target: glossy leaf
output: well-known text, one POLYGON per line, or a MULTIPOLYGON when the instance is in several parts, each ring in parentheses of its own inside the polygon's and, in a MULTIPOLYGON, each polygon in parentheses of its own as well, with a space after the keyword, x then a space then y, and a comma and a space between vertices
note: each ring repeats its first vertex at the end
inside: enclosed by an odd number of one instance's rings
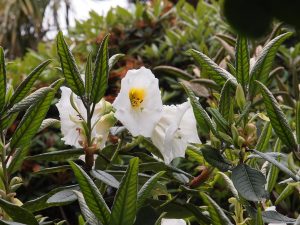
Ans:
POLYGON ((138 172, 138 168, 139 158, 134 158, 130 160, 129 166, 122 180, 119 188, 114 199, 114 203, 112 208, 110 225, 132 225, 135 219, 137 210, 137 204, 138 172))
POLYGON ((110 218, 110 211, 97 187, 92 180, 85 171, 73 162, 69 162, 73 170, 76 177, 78 183, 83 194, 85 200, 89 208, 94 214, 104 225, 108 225, 110 218))
POLYGON ((240 83, 242 86, 244 91, 245 91, 249 80, 249 70, 250 66, 249 61, 250 63, 248 45, 248 41, 246 37, 242 36, 239 35, 237 39, 236 46, 236 60, 235 64, 236 70, 236 78, 239 84, 240 83))
POLYGON ((6 73, 5 62, 4 51, 2 47, 0 45, 0 111, 1 111, 5 104, 6 92, 6 73))
POLYGON ((250 201, 260 201, 267 198, 269 196, 264 188, 265 183, 266 185, 266 180, 264 176, 261 172, 257 170, 252 168, 245 164, 240 164, 232 170, 232 181, 235 187, 241 196, 246 199, 250 201))
POLYGON ((83 96, 85 91, 84 85, 82 80, 80 76, 80 73, 76 64, 74 57, 64 39, 63 35, 61 31, 60 30, 57 36, 57 51, 60 59, 61 65, 65 79, 68 86, 77 96, 83 96))

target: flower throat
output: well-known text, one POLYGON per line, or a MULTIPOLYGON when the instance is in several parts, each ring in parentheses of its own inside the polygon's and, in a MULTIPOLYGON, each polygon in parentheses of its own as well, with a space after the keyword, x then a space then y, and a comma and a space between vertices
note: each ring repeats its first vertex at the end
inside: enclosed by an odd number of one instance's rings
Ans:
POLYGON ((139 108, 143 101, 144 101, 145 95, 145 90, 142 88, 131 88, 129 91, 129 97, 131 104, 131 105, 134 109, 139 108))

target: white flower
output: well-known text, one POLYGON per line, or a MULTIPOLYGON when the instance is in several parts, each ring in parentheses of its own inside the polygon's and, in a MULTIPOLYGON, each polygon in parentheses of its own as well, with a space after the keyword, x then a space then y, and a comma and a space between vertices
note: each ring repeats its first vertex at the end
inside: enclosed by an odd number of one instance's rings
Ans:
MULTIPOLYGON (((58 109, 60 117, 61 123, 61 129, 63 136, 62 140, 68 145, 71 145, 78 148, 82 147, 86 147, 87 139, 84 128, 84 124, 87 119, 87 113, 82 101, 79 97, 72 93, 71 89, 65 87, 61 87, 61 98, 56 105, 58 109), (75 110, 71 104, 71 99, 73 99, 74 105, 78 111, 75 110)), ((103 99, 98 103, 96 104, 94 112, 91 119, 91 123, 93 127, 91 136, 93 140, 93 145, 98 148, 103 148, 107 139, 109 133, 109 129, 106 125, 102 127, 103 121, 102 117, 108 110, 108 103, 103 99)))
POLYGON ((188 143, 201 143, 197 133, 196 122, 190 102, 186 102, 180 105, 164 106, 163 109, 163 115, 155 128, 151 138, 153 143, 161 152, 164 158, 165 163, 168 164, 176 157, 184 157, 185 153, 188 143))
POLYGON ((182 219, 162 219, 161 224, 162 225, 186 225, 186 222, 182 219))
MULTIPOLYGON (((265 211, 276 211, 276 210, 275 206, 273 206, 266 208, 265 211)), ((285 223, 270 223, 267 225, 288 225, 285 223)))
POLYGON ((141 69, 133 70, 129 70, 124 78, 121 82, 121 88, 120 92, 115 100, 113 104, 114 108, 116 109, 115 116, 129 131, 133 136, 141 135, 145 137, 150 137, 156 124, 159 120, 162 114, 162 103, 161 96, 158 84, 158 79, 155 78, 152 72, 144 67, 139 68, 141 69))

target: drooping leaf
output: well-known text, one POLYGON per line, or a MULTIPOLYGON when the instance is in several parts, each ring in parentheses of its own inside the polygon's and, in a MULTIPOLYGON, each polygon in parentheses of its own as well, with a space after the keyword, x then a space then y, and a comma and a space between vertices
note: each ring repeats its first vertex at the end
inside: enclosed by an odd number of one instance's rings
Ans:
POLYGON ((250 72, 250 74, 249 91, 251 96, 254 96, 257 90, 257 83, 255 83, 255 80, 257 80, 264 84, 265 84, 268 79, 270 71, 271 71, 274 58, 280 45, 288 38, 293 34, 289 32, 278 36, 271 41, 264 47, 262 51, 250 72))
POLYGON ((138 168, 139 158, 134 158, 130 160, 129 166, 122 180, 119 188, 116 194, 113 205, 111 214, 111 218, 110 225, 132 225, 135 219, 137 210, 137 198, 138 172, 138 168))
POLYGON ((26 160, 47 161, 65 161, 69 160, 73 158, 77 158, 81 155, 83 154, 84 150, 79 148, 80 149, 71 149, 54 151, 40 154, 26 157, 26 160))
POLYGON ((26 96, 39 76, 49 64, 50 64, 51 60, 48 60, 42 63, 33 70, 26 78, 17 88, 10 100, 10 106, 11 106, 20 101, 26 96))
POLYGON ((219 150, 212 147, 208 145, 203 145, 205 146, 201 147, 201 151, 205 160, 211 165, 214 167, 218 168, 220 171, 224 172, 228 171, 231 167, 231 164, 224 159, 219 150))
POLYGON ((85 200, 89 208, 94 214, 97 218, 99 220, 105 225, 108 225, 110 220, 110 211, 103 198, 100 192, 92 180, 85 171, 73 162, 69 162, 73 170, 82 192, 85 200))
POLYGON ((44 120, 43 121, 41 125, 38 130, 38 132, 39 132, 49 127, 58 128, 60 128, 61 123, 60 120, 49 118, 44 120))
POLYGON ((69 189, 60 191, 56 193, 49 198, 48 199, 46 203, 49 204, 55 204, 66 203, 70 203, 78 199, 75 193, 74 194, 74 190, 78 190, 78 189, 77 185, 74 189, 69 189))
POLYGON ((245 164, 240 164, 232 170, 232 181, 235 187, 241 196, 246 199, 250 201, 260 201, 267 198, 268 194, 264 188, 265 183, 266 185, 266 180, 264 176, 261 172, 257 170, 252 168, 245 164))
POLYGON ((156 71, 160 73, 169 75, 173 77, 178 78, 189 81, 190 80, 195 78, 195 77, 183 70, 179 69, 175 67, 169 66, 158 66, 153 69, 156 73, 156 71))
POLYGON ((201 196, 203 200, 208 207, 208 209, 212 222, 213 225, 233 225, 229 219, 225 214, 223 209, 209 196, 204 193, 201 193, 201 196))
POLYGON ((211 79, 215 81, 218 84, 222 86, 227 80, 231 80, 229 81, 235 86, 237 83, 235 77, 212 61, 211 59, 204 54, 196 50, 191 49, 186 52, 194 58, 194 59, 199 65, 201 67, 201 71, 204 73, 209 75, 211 79))
POLYGON ((76 64, 74 57, 64 39, 63 34, 60 30, 57 36, 57 51, 60 59, 61 65, 66 82, 69 88, 78 96, 83 96, 85 91, 84 85, 82 80, 80 76, 80 73, 76 64))
POLYGON ((265 85, 258 81, 256 81, 261 90, 261 92, 263 96, 264 102, 268 116, 269 117, 273 128, 275 132, 283 143, 287 146, 292 149, 296 149, 297 147, 296 141, 291 128, 289 125, 287 120, 279 105, 276 100, 272 94, 265 85))
POLYGON ((250 62, 249 58, 248 41, 246 37, 242 36, 239 35, 237 39, 236 46, 236 59, 235 63, 236 71, 236 78, 239 84, 240 83, 242 86, 244 91, 245 91, 248 84, 249 78, 249 70, 250 66, 249 62, 250 62))
POLYGON ((109 70, 110 72, 113 67, 119 60, 120 59, 126 55, 122 54, 116 54, 112 56, 109 58, 108 66, 109 66, 108 72, 109 70))
POLYGON ((143 205, 146 199, 147 198, 148 198, 152 190, 155 186, 159 179, 159 178, 165 174, 165 171, 161 171, 152 176, 141 188, 138 193, 137 202, 137 209, 140 209, 143 205))
POLYGON ((4 51, 2 47, 0 45, 0 111, 1 111, 5 104, 6 88, 6 73, 5 62, 4 51))
POLYGON ((106 35, 102 42, 100 46, 96 57, 94 73, 93 74, 93 83, 91 93, 91 100, 94 104, 98 103, 105 94, 108 85, 109 67, 108 62, 109 58, 108 53, 108 45, 109 35, 106 35))
POLYGON ((32 213, 31 213, 27 210, 11 203, 3 199, 0 199, 0 207, 16 222, 23 223, 29 225, 39 225, 39 224, 32 213))
POLYGON ((90 173, 92 176, 98 180, 99 180, 108 185, 115 188, 119 188, 120 183, 119 182, 119 181, 110 174, 104 171, 98 170, 92 170, 90 173))
POLYGON ((30 107, 26 112, 24 116, 15 131, 10 142, 10 146, 12 150, 13 149, 23 145, 27 145, 38 130, 43 120, 46 115, 57 90, 62 84, 64 80, 62 79, 59 80, 55 82, 49 87, 53 89, 53 90, 48 93, 41 98, 38 102, 30 107))

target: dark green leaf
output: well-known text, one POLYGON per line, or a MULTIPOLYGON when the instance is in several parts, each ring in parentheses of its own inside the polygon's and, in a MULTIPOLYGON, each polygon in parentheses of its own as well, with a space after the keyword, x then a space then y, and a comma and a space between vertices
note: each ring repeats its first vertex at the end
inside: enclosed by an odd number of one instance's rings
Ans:
POLYGON ((218 168, 220 171, 224 172, 228 171, 231 167, 230 163, 227 162, 221 154, 220 151, 208 145, 203 145, 205 146, 201 147, 201 151, 205 160, 211 165, 214 167, 218 168))
POLYGON ((296 131, 297 143, 300 144, 300 101, 297 101, 296 106, 296 131))
POLYGON ((73 162, 69 162, 73 170, 82 192, 85 200, 89 208, 94 214, 104 225, 108 225, 110 220, 110 211, 98 189, 92 180, 85 171, 73 162))
POLYGON ((135 219, 137 210, 137 205, 138 171, 138 166, 139 158, 134 158, 130 160, 129 166, 127 170, 125 175, 122 180, 119 188, 116 194, 114 202, 112 209, 110 225, 132 225, 135 219))
POLYGON ((268 197, 268 194, 264 188, 265 183, 266 185, 266 180, 264 176, 261 172, 257 170, 252 168, 245 164, 240 164, 232 170, 232 180, 235 187, 241 196, 246 199, 250 201, 260 201, 268 197))
POLYGON ((31 213, 27 210, 19 206, 13 204, 3 199, 0 199, 0 207, 5 210, 6 213, 16 222, 25 223, 23 224, 32 225, 38 225, 38 223, 33 214, 31 213))
MULTIPOLYGON (((267 182, 266 187, 268 192, 271 192, 275 185, 276 185, 278 177, 279 172, 279 168, 272 164, 271 163, 267 178, 267 182)), ((277 152, 279 152, 280 154, 281 148, 281 142, 278 138, 275 143, 274 150, 272 151, 277 152)), ((278 160, 280 160, 279 157, 278 160)))
POLYGON ((93 79, 92 66, 93 68, 92 59, 92 54, 91 52, 88 56, 86 64, 85 73, 85 92, 88 98, 90 98, 90 96, 92 88, 93 83, 93 79))
POLYGON ((284 144, 288 146, 288 147, 292 149, 296 149, 297 147, 296 141, 291 128, 288 124, 288 122, 285 116, 275 98, 265 85, 258 81, 256 81, 259 86, 260 86, 262 95, 263 95, 264 101, 264 102, 268 116, 269 117, 273 128, 275 132, 284 144))
POLYGON ((72 168, 68 165, 60 165, 62 166, 58 166, 42 169, 33 173, 36 175, 45 174, 57 173, 61 173, 71 169, 72 168))
POLYGON ((110 174, 104 171, 98 170, 92 170, 90 173, 92 176, 98 180, 99 180, 108 185, 115 188, 119 188, 119 181, 110 174))
POLYGON ((222 116, 228 121, 232 120, 231 116, 233 113, 233 102, 232 97, 234 96, 235 92, 235 87, 233 87, 229 80, 227 80, 224 85, 221 91, 221 95, 219 103, 219 110, 222 116))
POLYGON ((30 149, 30 144, 28 144, 23 146, 19 148, 18 147, 13 157, 11 162, 8 167, 8 171, 9 173, 13 173, 19 170, 22 165, 24 158, 27 156, 30 149))
POLYGON ((61 150, 44 153, 32 156, 30 156, 26 157, 26 160, 46 161, 66 161, 72 158, 77 158, 84 153, 83 149, 68 149, 66 150, 61 150))
POLYGON ((236 78, 239 84, 240 83, 242 86, 244 91, 245 91, 249 80, 249 67, 250 69, 249 61, 250 63, 249 57, 248 42, 247 38, 239 35, 237 39, 236 46, 236 60, 235 64, 236 68, 236 78))
POLYGON ((141 144, 150 152, 156 156, 162 159, 163 159, 163 156, 160 151, 152 142, 145 138, 142 138, 141 144))
MULTIPOLYGON (((295 183, 288 183, 287 185, 280 194, 277 198, 275 202, 275 205, 281 204, 280 203, 294 192, 295 187, 295 183)), ((297 183, 296 184, 297 186, 297 183)))
POLYGON ((6 73, 5 62, 4 51, 2 47, 0 45, 0 111, 1 111, 5 104, 6 88, 6 73))
POLYGON ((260 135, 255 148, 259 151, 263 151, 262 152, 266 151, 268 146, 270 142, 270 139, 272 135, 272 127, 270 123, 271 122, 266 122, 264 125, 263 129, 260 135))
POLYGON ((98 103, 105 94, 108 84, 109 67, 108 64, 109 57, 108 54, 108 45, 109 35, 106 35, 102 42, 100 46, 96 57, 94 74, 93 77, 93 83, 91 93, 91 100, 94 104, 98 103))
POLYGON ((229 124, 228 123, 225 119, 220 113, 218 110, 218 109, 213 108, 209 107, 205 109, 207 109, 207 110, 212 116, 217 125, 221 130, 222 131, 226 133, 230 130, 229 124))
POLYGON ((284 41, 293 34, 289 32, 281 35, 275 38, 266 45, 263 49, 260 55, 250 72, 250 76, 249 89, 250 95, 253 96, 256 94, 257 88, 257 83, 253 82, 256 80, 260 81, 261 83, 265 84, 268 79, 270 71, 271 71, 274 58, 279 47, 282 43, 284 41))
POLYGON ((158 66, 153 69, 154 71, 155 72, 163 74, 171 75, 171 76, 185 80, 187 80, 187 81, 195 78, 195 77, 183 70, 179 69, 175 67, 169 66, 158 66))
POLYGON ((296 220, 292 218, 287 217, 281 214, 276 211, 264 211, 263 213, 262 211, 262 216, 265 223, 294 223, 296 220))
POLYGON ((63 73, 69 88, 77 95, 79 96, 83 96, 85 91, 84 85, 82 80, 80 76, 80 73, 77 67, 74 57, 64 39, 63 35, 61 31, 60 30, 57 36, 57 49, 60 60, 63 73))
POLYGON ((165 174, 165 171, 162 171, 152 176, 141 188, 138 193, 137 202, 137 209, 140 209, 143 205, 147 197, 148 198, 150 195, 152 190, 158 182, 159 178, 165 174))
MULTIPOLYGON (((76 200, 78 198, 72 189, 67 189, 69 190, 63 190, 56 193, 49 198, 48 199, 46 203, 49 204, 55 204, 66 203, 70 203, 76 200)), ((75 190, 78 190, 78 188, 75 188, 75 190)))
POLYGON ((52 60, 48 60, 42 63, 33 70, 26 78, 17 88, 10 100, 10 106, 11 106, 20 101, 26 96, 39 76, 49 64, 51 61, 52 60))
POLYGON ((255 225, 264 225, 263 219, 262 216, 262 212, 260 207, 259 206, 257 212, 256 216, 256 220, 255 223, 256 221, 255 225))

